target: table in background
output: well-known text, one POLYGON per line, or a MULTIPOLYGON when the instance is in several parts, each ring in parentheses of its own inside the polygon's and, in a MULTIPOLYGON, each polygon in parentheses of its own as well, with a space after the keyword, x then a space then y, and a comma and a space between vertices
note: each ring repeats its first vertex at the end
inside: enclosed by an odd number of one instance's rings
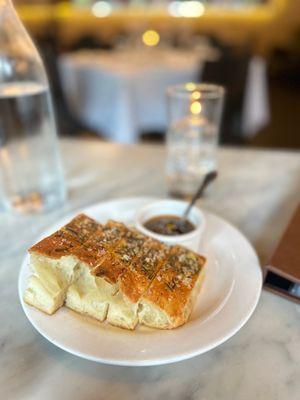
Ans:
MULTIPOLYGON (((25 250, 46 227, 65 214, 99 201, 126 196, 148 195, 161 196, 165 194, 163 181, 164 149, 160 146, 125 146, 108 144, 96 141, 79 141, 63 140, 62 147, 69 191, 69 200, 63 208, 48 216, 37 216, 23 228, 19 219, 12 240, 20 242, 20 251, 10 257, 1 257, 0 276, 0 349, 0 376, 1 398, 12 400, 50 399, 67 400, 121 399, 126 400, 183 399, 206 400, 270 400, 281 399, 298 400, 300 389, 300 306, 269 293, 263 291, 258 307, 245 327, 228 341, 212 351, 189 360, 165 366, 145 367, 120 367, 101 365, 75 357, 55 347, 37 333, 27 320, 19 303, 17 291, 17 278, 25 250)), ((234 223, 250 240, 256 249, 263 264, 283 230, 300 198, 300 153, 228 149, 219 150, 220 176, 200 204, 234 223)))
POLYGON ((186 51, 166 49, 145 49, 138 50, 109 51, 91 52, 84 51, 62 56, 59 61, 62 84, 66 99, 72 113, 87 127, 101 133, 106 137, 114 141, 128 143, 137 142, 140 131, 165 131, 167 118, 165 103, 166 90, 168 86, 197 80, 203 66, 203 58, 206 54, 200 55, 192 51, 186 51))
MULTIPOLYGON (((197 49, 185 50, 168 48, 156 49, 145 49, 106 51, 82 51, 61 56, 59 60, 59 67, 64 94, 71 113, 86 127, 102 134, 107 138, 113 141, 127 143, 137 142, 141 131, 166 131, 167 124, 166 90, 168 86, 190 82, 198 82, 206 61, 217 59, 217 52, 208 46, 204 46, 197 49)), ((253 57, 249 64, 243 108, 242 126, 244 138, 253 136, 269 122, 269 104, 265 63, 261 57, 253 57)))

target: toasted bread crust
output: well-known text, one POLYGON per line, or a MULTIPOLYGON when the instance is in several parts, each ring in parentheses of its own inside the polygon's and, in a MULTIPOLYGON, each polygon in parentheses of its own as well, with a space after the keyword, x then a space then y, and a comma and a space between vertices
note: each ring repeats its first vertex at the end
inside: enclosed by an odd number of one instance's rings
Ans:
POLYGON ((97 222, 84 214, 79 214, 61 229, 69 233, 76 238, 79 242, 79 243, 83 243, 87 241, 95 232, 99 230, 101 231, 102 229, 102 225, 97 222))
POLYGON ((60 230, 45 238, 33 246, 29 249, 29 253, 35 253, 55 259, 58 259, 64 256, 72 254, 73 251, 80 243, 77 238, 74 238, 70 233, 60 230))
MULTIPOLYGON (((29 253, 36 253, 54 259, 58 259, 64 256, 73 255, 75 262, 84 263, 92 275, 101 277, 111 284, 114 284, 121 298, 120 309, 124 301, 135 309, 134 315, 126 320, 123 325, 116 319, 109 322, 131 330, 139 318, 138 311, 138 306, 141 302, 146 305, 144 312, 151 316, 151 309, 161 312, 162 317, 155 326, 155 320, 147 325, 165 329, 172 329, 185 323, 188 319, 200 285, 200 280, 205 262, 205 258, 185 248, 178 246, 169 247, 153 239, 147 237, 136 230, 127 228, 124 224, 110 220, 103 226, 84 214, 80 214, 58 231, 29 248, 29 253), (130 318, 136 318, 132 322, 130 318)), ((140 322, 147 324, 150 318, 141 318, 140 322)), ((112 296, 110 304, 115 304, 112 296)))
POLYGON ((147 239, 140 252, 127 269, 123 272, 118 281, 120 291, 127 299, 133 303, 137 303, 148 288, 166 259, 169 249, 167 246, 153 239, 147 239))
POLYGON ((66 226, 49 236, 43 239, 29 249, 29 253, 37 253, 52 258, 57 259, 64 256, 73 254, 76 247, 82 245, 86 241, 98 230, 102 229, 101 225, 89 217, 83 214, 80 214, 72 219, 66 226))
POLYGON ((139 253, 147 239, 146 237, 135 230, 131 230, 125 227, 125 229, 123 229, 121 238, 114 246, 110 246, 104 243, 104 244, 98 242, 97 246, 101 245, 101 251, 105 249, 101 257, 98 258, 98 262, 93 265, 91 269, 91 273, 97 276, 101 276, 113 284, 117 283, 117 280, 133 261, 139 253))
POLYGON ((174 246, 170 251, 167 261, 162 267, 151 284, 147 292, 143 297, 144 300, 165 312, 169 317, 172 322, 173 327, 178 326, 186 322, 189 315, 185 308, 191 308, 190 300, 191 294, 197 282, 200 273, 205 263, 205 258, 191 251, 180 246, 174 246))
POLYGON ((92 274, 96 276, 102 277, 113 284, 116 283, 119 276, 122 272, 124 268, 124 264, 120 262, 120 258, 115 255, 114 250, 128 234, 129 230, 125 225, 114 221, 109 221, 101 230, 97 230, 93 236, 83 245, 75 249, 74 253, 80 261, 84 262, 89 267, 92 274))

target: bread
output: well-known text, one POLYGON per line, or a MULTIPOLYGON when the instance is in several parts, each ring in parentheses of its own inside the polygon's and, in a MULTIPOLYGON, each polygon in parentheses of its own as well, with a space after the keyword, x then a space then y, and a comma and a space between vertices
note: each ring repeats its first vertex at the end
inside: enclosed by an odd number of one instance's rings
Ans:
POLYGON ((139 302, 142 296, 148 289, 157 272, 166 258, 168 252, 168 248, 156 240, 150 239, 146 239, 143 243, 138 253, 131 261, 128 266, 118 278, 118 285, 119 291, 116 299, 110 305, 107 318, 108 322, 114 325, 129 329, 134 329, 138 322, 138 314, 139 302))
POLYGON ((113 286, 101 278, 98 278, 90 273, 89 269, 83 265, 81 265, 81 271, 77 280, 69 286, 66 295, 66 306, 71 309, 79 313, 87 315, 100 321, 104 321, 107 315, 108 307, 112 297, 116 291, 113 286))
POLYGON ((173 329, 185 323, 188 319, 200 288, 204 274, 204 270, 205 258, 183 247, 178 246, 174 246, 170 251, 167 259, 139 303, 139 322, 150 327, 165 329, 173 329))
POLYGON ((88 258, 78 252, 77 256, 89 266, 92 274, 101 277, 112 284, 116 284, 119 276, 120 276, 134 255, 134 251, 138 252, 140 247, 145 239, 144 235, 141 234, 134 230, 130 230, 123 224, 113 221, 109 221, 104 227, 102 235, 94 235, 85 245, 87 251, 88 249, 88 258))
POLYGON ((101 228, 101 225, 87 216, 80 214, 64 227, 58 231, 42 240, 29 249, 30 257, 30 264, 33 274, 29 279, 27 288, 24 295, 25 302, 41 310, 48 314, 52 314, 63 305, 67 290, 71 283, 77 279, 80 273, 78 259, 75 254, 75 248, 82 246, 89 236, 93 234, 96 230, 101 228))
POLYGON ((185 323, 189 317, 203 279, 205 258, 180 246, 169 247, 153 239, 147 237, 134 229, 130 229, 120 222, 108 221, 104 226, 81 213, 68 224, 30 248, 32 275, 29 279, 24 298, 27 303, 49 314, 53 313, 64 304, 75 311, 101 321, 107 320, 110 324, 129 329, 134 329, 138 323, 151 327, 163 329, 172 329, 185 323))
POLYGON ((114 221, 109 221, 106 225, 97 230, 81 247, 77 247, 74 251, 74 255, 77 257, 80 271, 77 281, 72 284, 67 291, 66 300, 66 306, 80 313, 88 315, 101 321, 106 320, 109 304, 114 300, 112 300, 118 289, 117 284, 117 278, 124 268, 114 256, 113 250, 122 240, 122 238, 128 234, 128 230, 125 225, 114 221))
POLYGON ((119 273, 116 278, 116 282, 118 286, 118 293, 111 301, 107 316, 107 320, 110 324, 129 329, 134 329, 138 321, 137 316, 137 310, 138 304, 135 302, 126 301, 124 298, 119 285, 121 277, 127 272, 127 273, 132 270, 132 266, 134 262, 142 253, 148 238, 137 231, 133 229, 128 231, 127 235, 123 239, 116 247, 114 250, 113 255, 114 262, 119 266, 119 273))

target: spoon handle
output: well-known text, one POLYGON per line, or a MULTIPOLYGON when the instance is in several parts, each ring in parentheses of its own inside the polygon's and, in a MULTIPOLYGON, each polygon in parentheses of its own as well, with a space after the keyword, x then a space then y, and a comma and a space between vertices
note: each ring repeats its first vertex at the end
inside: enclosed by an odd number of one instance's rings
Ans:
POLYGON ((197 191, 193 197, 190 203, 186 209, 183 215, 183 219, 187 219, 187 217, 191 209, 199 197, 201 197, 202 194, 209 183, 214 180, 217 176, 217 171, 212 171, 206 174, 202 183, 197 191))

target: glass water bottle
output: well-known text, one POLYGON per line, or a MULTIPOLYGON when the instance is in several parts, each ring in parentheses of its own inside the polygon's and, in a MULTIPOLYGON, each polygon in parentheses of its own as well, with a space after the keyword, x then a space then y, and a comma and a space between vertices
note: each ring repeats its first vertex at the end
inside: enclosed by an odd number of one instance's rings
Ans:
POLYGON ((36 48, 21 22, 10 0, 0 0, 0 212, 18 212, 28 214, 57 208, 65 200, 65 188, 57 142, 57 135, 48 81, 44 67, 36 48))

